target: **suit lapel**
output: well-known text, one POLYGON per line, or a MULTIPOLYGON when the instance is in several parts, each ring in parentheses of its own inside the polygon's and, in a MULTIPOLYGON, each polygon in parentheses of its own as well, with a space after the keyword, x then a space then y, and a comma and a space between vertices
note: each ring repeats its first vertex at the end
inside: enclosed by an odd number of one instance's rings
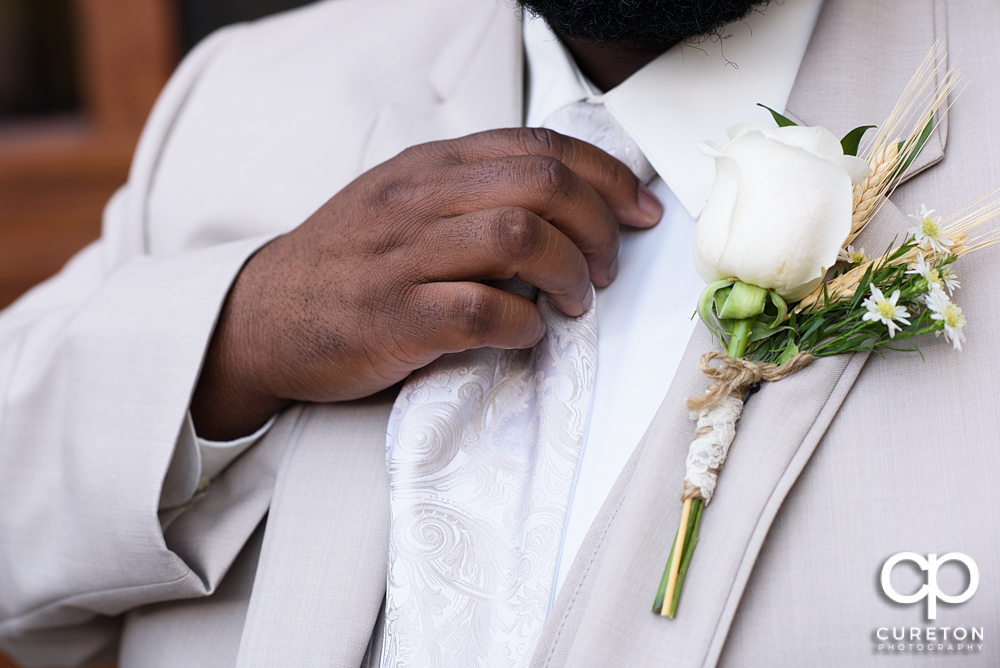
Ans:
MULTIPOLYGON (((808 125, 823 125, 840 137, 857 125, 881 123, 890 113, 909 80, 937 39, 946 44, 946 19, 943 0, 919 0, 870 3, 863 0, 826 0, 787 104, 786 114, 808 125)), ((947 115, 940 121, 917 159, 904 174, 904 182, 942 159, 947 138, 947 115)))
POLYGON ((394 394, 386 392, 366 400, 340 404, 306 406, 298 419, 277 479, 237 660, 238 668, 317 665, 360 666, 384 595, 389 528, 388 479, 385 468, 384 435, 394 394))
POLYGON ((445 42, 436 60, 426 74, 427 82, 436 94, 439 103, 423 108, 412 109, 405 100, 387 104, 378 113, 362 161, 362 169, 367 170, 410 146, 429 141, 452 138, 490 129, 520 126, 523 115, 523 49, 518 14, 504 3, 474 2, 455 7, 451 2, 448 11, 462 11, 469 14, 463 29, 455 32, 445 42))
POLYGON ((714 500, 705 513, 695 559, 688 573, 680 615, 671 622, 650 613, 651 605, 680 515, 679 492, 693 427, 684 404, 686 397, 702 392, 706 382, 697 369, 698 357, 715 345, 706 329, 699 326, 687 349, 671 388, 587 536, 548 621, 532 666, 692 666, 711 665, 710 652, 718 653, 757 553, 782 500, 809 457, 863 365, 864 358, 841 357, 818 361, 797 375, 763 389, 749 401, 714 500))
MULTIPOLYGON (((689 346, 668 394, 590 530, 546 624, 531 666, 710 666, 716 663, 765 536, 785 497, 803 469, 860 372, 867 355, 847 355, 819 360, 797 375, 765 387, 748 402, 714 500, 705 512, 695 558, 687 576, 679 616, 671 621, 652 614, 650 608, 680 515, 679 492, 693 427, 684 404, 685 397, 702 392, 706 384, 697 367, 698 356, 717 345, 700 325, 689 346)), ((826 0, 788 104, 789 113, 809 125, 824 125, 840 135, 857 125, 881 121, 888 115, 900 92, 936 38, 944 39, 943 12, 934 0, 876 3, 859 0, 826 0)), ((908 226, 906 217, 890 204, 885 205, 864 240, 878 250, 908 226)), ((947 126, 942 124, 906 176, 909 178, 942 158, 947 126)))

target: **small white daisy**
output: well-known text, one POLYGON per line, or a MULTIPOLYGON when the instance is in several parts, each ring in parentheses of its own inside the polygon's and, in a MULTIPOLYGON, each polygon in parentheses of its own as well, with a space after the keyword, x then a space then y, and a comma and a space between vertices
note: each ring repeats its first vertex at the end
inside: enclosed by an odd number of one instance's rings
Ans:
POLYGON ((942 313, 944 301, 948 301, 948 296, 940 286, 931 285, 927 293, 918 298, 934 313, 942 313))
MULTIPOLYGON (((961 351, 965 337, 963 329, 966 324, 966 320, 960 307, 953 303, 941 288, 933 288, 924 298, 924 302, 932 312, 931 319, 943 322, 943 330, 946 340, 952 343, 955 350, 961 351)), ((938 331, 935 335, 940 335, 942 331, 938 331)))
POLYGON ((925 279, 928 285, 927 289, 930 290, 935 287, 939 288, 944 287, 943 281, 941 273, 938 269, 927 263, 922 253, 918 253, 917 260, 912 264, 910 269, 905 272, 907 274, 918 275, 925 279))
POLYGON ((854 249, 853 245, 849 245, 844 249, 840 249, 838 253, 838 260, 854 265, 860 265, 867 261, 867 258, 864 247, 857 251, 854 249))
POLYGON ((922 277, 930 283, 929 276, 932 267, 926 261, 922 253, 918 252, 917 260, 911 264, 911 268, 904 273, 910 275, 918 275, 922 277))
POLYGON ((960 281, 955 273, 951 270, 950 266, 945 266, 940 269, 940 277, 949 295, 953 295, 955 291, 961 287, 960 281))
POLYGON ((910 214, 908 217, 918 221, 918 225, 909 228, 908 233, 913 235, 918 245, 922 246, 927 245, 937 253, 945 254, 953 242, 950 238, 945 235, 941 223, 941 217, 933 215, 935 210, 927 209, 926 205, 921 204, 921 211, 919 216, 910 214))
POLYGON ((895 333, 902 329, 896 322, 909 325, 909 314, 905 307, 896 305, 900 295, 900 290, 896 289, 888 299, 883 294, 877 286, 871 285, 871 297, 864 300, 861 304, 869 311, 863 315, 863 321, 881 322, 888 327, 890 339, 894 337, 895 333))

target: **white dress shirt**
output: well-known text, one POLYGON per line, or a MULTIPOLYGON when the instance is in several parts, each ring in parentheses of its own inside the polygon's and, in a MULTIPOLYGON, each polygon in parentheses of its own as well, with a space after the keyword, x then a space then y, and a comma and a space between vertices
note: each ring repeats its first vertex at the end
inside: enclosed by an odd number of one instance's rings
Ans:
POLYGON ((726 143, 725 127, 741 121, 773 125, 769 112, 757 106, 757 102, 779 110, 784 109, 823 0, 798 0, 780 5, 772 3, 763 11, 725 28, 722 38, 675 46, 608 93, 602 93, 580 73, 569 53, 543 21, 528 16, 523 26, 528 73, 526 125, 539 126, 554 110, 582 99, 604 103, 637 144, 658 173, 649 186, 664 204, 664 218, 651 230, 622 229, 619 252, 620 270, 616 280, 597 295, 598 361, 592 413, 564 537, 556 589, 562 584, 593 520, 669 388, 695 324, 695 304, 704 284, 695 271, 691 252, 696 219, 710 193, 714 178, 714 162, 697 151, 697 143, 708 138, 726 143))

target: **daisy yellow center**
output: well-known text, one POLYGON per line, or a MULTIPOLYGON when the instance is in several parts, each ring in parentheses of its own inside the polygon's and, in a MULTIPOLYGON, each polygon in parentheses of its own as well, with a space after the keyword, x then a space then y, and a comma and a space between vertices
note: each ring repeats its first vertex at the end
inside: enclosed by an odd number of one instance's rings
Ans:
POLYGON ((958 306, 952 303, 948 303, 945 307, 943 312, 945 325, 952 328, 962 327, 965 323, 965 320, 961 310, 958 306))
POLYGON ((882 318, 892 319, 895 313, 895 306, 888 300, 881 300, 876 306, 878 313, 882 318))
POLYGON ((867 259, 864 253, 860 251, 850 251, 848 254, 849 262, 853 264, 859 264, 863 263, 867 259))
POLYGON ((928 282, 937 285, 941 285, 941 274, 938 269, 934 268, 928 272, 928 282))
POLYGON ((939 219, 929 216, 927 216, 922 219, 921 231, 922 229, 923 234, 931 238, 939 237, 940 231, 939 219))

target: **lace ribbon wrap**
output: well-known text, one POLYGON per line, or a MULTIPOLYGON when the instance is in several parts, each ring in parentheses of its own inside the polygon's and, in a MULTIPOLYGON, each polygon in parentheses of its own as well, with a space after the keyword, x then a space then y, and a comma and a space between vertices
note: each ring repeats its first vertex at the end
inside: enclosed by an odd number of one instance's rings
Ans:
POLYGON ((689 398, 687 403, 693 420, 697 422, 695 437, 689 448, 681 500, 692 498, 702 499, 707 506, 715 491, 718 476, 736 434, 736 425, 744 406, 744 393, 752 386, 762 381, 777 381, 797 372, 809 364, 814 358, 808 353, 799 353, 781 365, 731 358, 718 351, 703 354, 699 363, 700 369, 710 382, 704 394, 689 398))
POLYGON ((686 463, 686 473, 682 495, 682 501, 691 498, 702 498, 707 505, 715 491, 718 474, 728 454, 729 448, 736 435, 736 423, 741 415, 744 403, 741 398, 730 395, 722 398, 710 407, 697 412, 692 412, 692 418, 698 422, 695 437, 690 445, 686 463))

